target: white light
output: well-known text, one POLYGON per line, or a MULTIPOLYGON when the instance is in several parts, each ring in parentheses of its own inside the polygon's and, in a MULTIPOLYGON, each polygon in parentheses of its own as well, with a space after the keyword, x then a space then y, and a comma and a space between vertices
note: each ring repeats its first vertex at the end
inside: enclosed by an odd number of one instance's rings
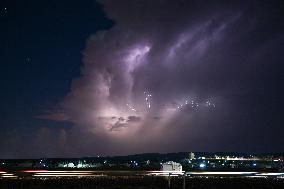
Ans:
POLYGON ((188 174, 201 175, 235 175, 250 174, 254 174, 258 172, 188 172, 188 174))
POLYGON ((277 176, 284 175, 284 173, 259 173, 261 174, 257 174, 255 175, 264 176, 277 176))
POLYGON ((198 166, 201 168, 203 168, 207 166, 203 163, 202 163, 198 166))
POLYGON ((92 173, 96 171, 55 171, 41 170, 26 170, 28 171, 24 171, 22 172, 31 173, 92 173))
POLYGON ((150 48, 149 46, 146 46, 142 47, 136 48, 130 51, 128 57, 126 57, 126 61, 130 61, 129 62, 136 60, 136 59, 142 57, 140 56, 144 56, 148 51, 149 53, 150 48))
POLYGON ((47 175, 45 174, 54 175, 87 175, 91 173, 85 172, 87 173, 83 172, 84 173, 76 172, 69 173, 67 172, 61 172, 63 173, 57 172, 52 172, 54 173, 50 172, 46 172, 48 173, 35 173, 38 175, 47 175))
POLYGON ((17 176, 1 176, 4 178, 17 178, 17 176))
POLYGON ((44 175, 32 175, 35 177, 87 177, 98 176, 100 175, 70 175, 66 174, 62 175, 55 175, 48 174, 44 175))

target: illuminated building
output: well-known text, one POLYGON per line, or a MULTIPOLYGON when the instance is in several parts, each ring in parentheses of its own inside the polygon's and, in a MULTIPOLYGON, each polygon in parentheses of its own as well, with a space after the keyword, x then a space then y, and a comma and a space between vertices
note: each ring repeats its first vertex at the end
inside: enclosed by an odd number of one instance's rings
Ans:
POLYGON ((189 159, 191 160, 195 159, 195 154, 192 152, 190 152, 189 155, 189 159))
POLYGON ((161 170, 164 171, 182 171, 182 165, 179 163, 174 162, 172 161, 168 161, 170 162, 163 163, 162 166, 161 170))

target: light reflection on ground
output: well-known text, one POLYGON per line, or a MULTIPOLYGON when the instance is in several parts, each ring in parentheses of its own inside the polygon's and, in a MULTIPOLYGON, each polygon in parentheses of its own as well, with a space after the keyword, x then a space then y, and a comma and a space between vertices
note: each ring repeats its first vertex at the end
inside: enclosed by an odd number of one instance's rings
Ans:
POLYGON ((269 177, 284 178, 284 172, 205 172, 207 171, 200 172, 196 172, 174 171, 102 171, 80 170, 81 171, 67 170, 24 170, 20 171, 0 171, 0 178, 26 178, 30 177, 35 178, 45 178, 68 177, 91 177, 114 176, 163 176, 167 177, 171 176, 177 176, 198 177, 202 176, 209 177, 240 177, 238 178, 245 177, 250 177, 252 178, 257 177, 261 177, 265 178, 269 177))

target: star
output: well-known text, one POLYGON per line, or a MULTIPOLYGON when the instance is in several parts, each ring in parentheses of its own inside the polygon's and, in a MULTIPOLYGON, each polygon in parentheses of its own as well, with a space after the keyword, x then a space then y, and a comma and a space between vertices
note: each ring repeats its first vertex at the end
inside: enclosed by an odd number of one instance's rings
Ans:
POLYGON ((7 7, 5 7, 0 11, 4 14, 7 13, 7 7))
POLYGON ((27 63, 31 62, 31 58, 29 57, 27 57, 26 60, 27 63))

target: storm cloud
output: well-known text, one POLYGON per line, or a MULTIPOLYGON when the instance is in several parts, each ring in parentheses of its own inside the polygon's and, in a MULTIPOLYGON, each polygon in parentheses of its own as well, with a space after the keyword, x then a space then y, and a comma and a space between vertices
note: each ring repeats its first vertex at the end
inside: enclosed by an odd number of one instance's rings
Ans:
POLYGON ((284 147, 276 144, 284 142, 279 132, 284 133, 282 116, 283 112, 283 13, 279 7, 283 7, 283 1, 185 1, 181 0, 173 1, 148 0, 118 1, 106 0, 101 2, 108 17, 114 21, 114 26, 108 30, 98 32, 88 38, 83 56, 82 76, 73 80, 71 90, 61 103, 62 110, 73 126, 62 134, 65 149, 64 153, 79 156, 83 154, 99 154, 112 155, 151 152, 195 151, 282 151, 284 147))

